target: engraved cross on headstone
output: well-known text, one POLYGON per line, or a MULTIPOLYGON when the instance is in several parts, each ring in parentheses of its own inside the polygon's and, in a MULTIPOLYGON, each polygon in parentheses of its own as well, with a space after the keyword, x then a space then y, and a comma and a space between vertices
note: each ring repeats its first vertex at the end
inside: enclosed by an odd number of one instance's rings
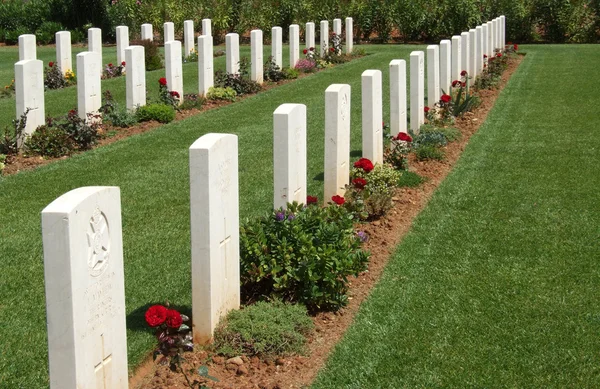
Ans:
POLYGON ((110 389, 111 387, 112 358, 112 354, 106 355, 105 350, 104 334, 100 334, 101 346, 101 360, 96 364, 94 369, 96 377, 96 389, 110 389))
POLYGON ((226 281, 228 278, 228 252, 230 244, 231 239, 231 235, 227 229, 227 221, 224 217, 223 224, 223 240, 220 241, 219 246, 221 250, 221 256, 223 261, 224 271, 224 277, 226 281))
MULTIPOLYGON (((32 70, 30 74, 31 74, 29 78, 27 78, 30 84, 30 91, 36 91, 40 90, 40 85, 38 85, 38 73, 36 70, 32 70)), ((31 99, 31 104, 32 106, 26 108, 30 108, 30 112, 34 112, 40 109, 39 104, 38 97, 38 93, 33 93, 31 99)), ((41 90, 43 91, 43 86, 41 90)))

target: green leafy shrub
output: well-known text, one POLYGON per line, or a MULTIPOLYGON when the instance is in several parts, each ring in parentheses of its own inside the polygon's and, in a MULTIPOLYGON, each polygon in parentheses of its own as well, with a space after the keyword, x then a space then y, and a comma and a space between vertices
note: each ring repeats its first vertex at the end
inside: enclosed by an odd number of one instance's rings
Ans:
POLYGON ((309 309, 338 309, 347 303, 348 276, 357 275, 366 268, 368 254, 360 249, 360 240, 354 233, 352 216, 344 207, 332 206, 321 208, 316 205, 303 206, 297 203, 288 204, 287 210, 275 210, 262 217, 245 221, 240 228, 240 269, 242 289, 245 295, 255 299, 280 298, 285 301, 304 303, 309 309))
POLYGON ((382 216, 393 206, 392 199, 399 180, 401 175, 393 166, 386 164, 377 164, 373 167, 372 163, 368 159, 362 158, 356 162, 351 170, 350 175, 351 183, 346 186, 346 191, 345 198, 347 201, 345 206, 354 213, 364 220, 376 218, 382 216))
POLYGON ((444 152, 434 145, 430 144, 424 144, 414 148, 415 158, 420 161, 431 160, 444 160, 444 152))
POLYGON ((6 166, 5 164, 6 160, 6 155, 4 154, 0 154, 0 175, 6 166))
POLYGON ((12 125, 5 127, 0 135, 0 154, 7 155, 14 155, 18 153, 18 145, 25 140, 25 133, 24 133, 27 121, 27 116, 30 110, 28 107, 23 114, 17 119, 12 119, 12 125))
POLYGON ((44 85, 46 89, 60 89, 69 86, 69 82, 68 81, 63 74, 62 71, 58 65, 51 61, 48 63, 48 67, 44 68, 44 85))
POLYGON ((44 125, 37 128, 30 137, 27 138, 25 142, 25 147, 28 152, 38 155, 52 157, 59 157, 71 154, 75 149, 75 145, 73 141, 65 129, 66 128, 44 125))
POLYGON ((27 28, 20 26, 13 30, 9 30, 5 31, 4 36, 4 42, 8 45, 14 45, 18 43, 18 38, 20 35, 27 34, 30 32, 27 28))
POLYGON ((232 310, 220 324, 215 331, 214 338, 214 348, 217 353, 230 357, 243 355, 252 356, 259 356, 267 359, 282 356, 304 354, 307 339, 314 327, 313 322, 307 314, 306 308, 300 304, 287 304, 276 300, 271 302, 259 302, 239 310, 232 310))
POLYGON ((205 97, 210 100, 218 100, 235 101, 237 94, 233 88, 229 87, 224 88, 220 87, 210 87, 205 97))
POLYGON ((436 131, 427 131, 429 132, 419 133, 414 139, 414 147, 417 148, 424 145, 432 145, 435 147, 439 147, 446 146, 448 142, 444 134, 440 132, 436 131))
POLYGON ((61 24, 53 21, 44 21, 38 28, 35 32, 36 38, 37 43, 45 45, 48 44, 55 43, 55 36, 56 32, 60 31, 64 31, 65 29, 61 24))
POLYGON ((185 93, 183 102, 179 107, 180 110, 187 110, 196 108, 197 109, 201 108, 205 101, 205 98, 202 97, 197 94, 186 94, 185 93))
POLYGON ((110 91, 106 90, 103 94, 103 104, 100 109, 103 118, 103 122, 110 124, 116 127, 127 128, 137 123, 137 115, 134 113, 121 106, 114 100, 110 91))
POLYGON ((158 42, 149 40, 138 40, 131 43, 133 45, 140 45, 144 47, 145 59, 145 65, 146 71, 151 71, 161 69, 164 67, 163 62, 162 55, 160 54, 158 42))
POLYGON ((277 82, 282 80, 286 78, 280 67, 276 64, 272 55, 265 64, 264 71, 264 78, 266 81, 277 82))
POLYGON ((224 88, 230 87, 236 91, 237 95, 252 94, 257 93, 261 88, 260 84, 249 79, 249 68, 250 64, 248 58, 244 57, 240 59, 239 66, 239 74, 230 74, 219 70, 215 74, 214 86, 224 88))
POLYGON ((413 140, 411 136, 403 132, 398 133, 395 137, 389 134, 389 126, 385 125, 384 128, 384 132, 386 135, 386 142, 384 142, 384 162, 392 166, 397 170, 408 170, 408 155, 411 149, 413 140))
POLYGON ((161 123, 169 123, 175 119, 175 109, 170 105, 169 105, 155 103, 144 106, 139 107, 136 112, 137 119, 141 122, 153 120, 157 121, 161 123))
POLYGON ((469 91, 469 82, 470 78, 464 69, 461 73, 461 80, 455 80, 452 84, 453 87, 458 87, 458 90, 450 91, 454 98, 451 105, 451 112, 454 117, 462 117, 467 112, 469 112, 479 105, 480 101, 479 97, 469 91))

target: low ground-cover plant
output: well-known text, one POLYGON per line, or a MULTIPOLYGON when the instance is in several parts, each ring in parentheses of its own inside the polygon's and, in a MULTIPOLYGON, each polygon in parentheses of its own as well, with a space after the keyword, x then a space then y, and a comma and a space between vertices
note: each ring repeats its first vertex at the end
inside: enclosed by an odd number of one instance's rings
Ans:
POLYGON ((265 81, 277 82, 282 80, 286 78, 282 70, 275 62, 274 58, 271 56, 265 64, 264 69, 264 77, 265 81))
POLYGON ((347 303, 348 276, 357 275, 366 268, 369 254, 360 249, 361 243, 354 232, 353 225, 354 217, 345 207, 332 206, 321 208, 311 198, 308 206, 296 203, 288 204, 287 210, 275 210, 262 217, 245 221, 240 228, 240 267, 242 290, 248 299, 280 298, 285 301, 304 303, 311 310, 325 309, 336 310, 347 303))
POLYGON ((416 187, 418 186, 425 181, 425 179, 417 174, 417 173, 409 171, 403 171, 398 182, 398 187, 416 187))
POLYGON ((444 155, 443 151, 436 146, 431 144, 423 144, 414 148, 415 157, 418 161, 435 160, 444 160, 444 155))
POLYGON ((13 119, 11 125, 5 127, 0 135, 0 154, 7 155, 16 155, 18 152, 18 145, 25 140, 24 133, 27 121, 27 116, 30 110, 28 107, 23 114, 17 119, 13 119))
POLYGON ((488 56, 484 54, 484 69, 474 84, 474 88, 478 90, 483 89, 492 89, 496 88, 501 80, 501 76, 504 71, 507 68, 510 55, 514 55, 515 50, 516 52, 515 46, 511 46, 514 48, 507 53, 503 53, 497 50, 494 55, 488 58, 488 56))
POLYGON ((451 142, 461 139, 462 135, 459 129, 454 127, 437 127, 431 124, 423 124, 419 130, 419 134, 423 134, 436 132, 443 134, 447 141, 447 142, 451 142))
POLYGON ((210 100, 216 100, 235 101, 237 93, 233 88, 229 87, 224 88, 220 87, 210 87, 205 97, 210 100))
POLYGON ((128 110, 124 107, 118 104, 114 99, 110 91, 106 90, 103 95, 103 104, 99 110, 102 115, 103 123, 110 124, 115 127, 119 127, 124 128, 129 127, 137 123, 137 118, 135 113, 128 110))
POLYGON ((284 303, 279 300, 268 302, 259 301, 240 310, 233 310, 219 324, 214 335, 214 350, 219 354, 229 357, 244 355, 251 356, 258 356, 264 359, 273 359, 280 356, 290 356, 304 353, 308 335, 312 332, 314 325, 307 313, 306 307, 301 304, 294 304, 284 303))
MULTIPOLYGON (((394 167, 388 164, 379 164, 373 165, 371 161, 365 158, 361 158, 354 165, 350 173, 350 184, 346 186, 345 201, 344 206, 352 213, 363 220, 371 219, 379 217, 385 214, 393 206, 392 199, 401 175, 394 167)), ((338 204, 339 199, 331 199, 338 204)))
POLYGON ((13 79, 10 84, 6 85, 5 85, 3 89, 0 89, 0 98, 10 98, 14 96, 15 94, 15 80, 13 79))

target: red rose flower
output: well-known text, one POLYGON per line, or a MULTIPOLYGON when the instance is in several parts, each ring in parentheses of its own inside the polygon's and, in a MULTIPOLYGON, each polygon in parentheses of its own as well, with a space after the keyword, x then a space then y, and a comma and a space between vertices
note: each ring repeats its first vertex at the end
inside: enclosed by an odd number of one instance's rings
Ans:
POLYGON ((303 51, 303 55, 304 53, 306 55, 308 52, 307 48, 306 50, 305 48, 303 51))
POLYGON ((466 82, 462 82, 461 85, 462 88, 465 88, 466 86, 466 82))
POLYGON ((484 59, 488 58, 488 57, 485 53, 483 56, 484 59))
POLYGON ((445 103, 449 103, 451 100, 451 96, 447 95, 448 94, 443 94, 440 99, 441 99, 441 101, 445 103))
POLYGON ((180 96, 178 92, 176 91, 173 91, 169 92, 172 97, 174 97, 179 98, 180 96))
POLYGON ((328 49, 331 51, 329 52, 333 52, 336 50, 333 48, 328 49))
POLYGON ((114 64, 110 63, 109 62, 108 67, 113 67, 113 65, 114 64))
POLYGON ((425 114, 427 114, 429 111, 431 109, 427 106, 425 106, 424 109, 425 114))
POLYGON ((124 60, 121 64, 121 66, 124 66, 122 67, 126 66, 126 62, 124 60))
POLYGON ((367 182, 364 178, 360 178, 360 177, 352 180, 352 184, 358 189, 364 189, 365 185, 366 187, 367 182))
POLYGON ((152 327, 156 327, 164 323, 167 317, 167 308, 161 305, 154 305, 147 310, 145 314, 145 319, 148 324, 152 327))
POLYGON ((363 169, 364 171, 368 173, 373 170, 374 167, 372 162, 368 159, 366 158, 362 158, 360 159, 354 163, 354 167, 363 169))
POLYGON ((468 74, 466 70, 462 70, 460 74, 462 77, 466 76, 468 74))
POLYGON ((183 322, 181 315, 178 311, 171 309, 170 309, 166 311, 166 319, 165 321, 168 327, 172 328, 177 329, 180 327, 183 322))
POLYGON ((54 65, 54 62, 50 61, 48 64, 48 65, 51 69, 54 65))
POLYGON ((164 78, 160 78, 158 82, 159 82, 160 85, 165 86, 167 85, 167 81, 166 78, 162 77, 164 78))
POLYGON ((307 200, 306 201, 308 205, 315 204, 318 202, 318 198, 315 196, 309 196, 311 195, 307 196, 307 200))
POLYGON ((314 51, 314 47, 310 47, 309 49, 310 51, 314 51))
POLYGON ((396 140, 408 142, 412 142, 412 137, 406 133, 402 132, 398 133, 396 140))
POLYGON ((514 44, 513 47, 513 48, 516 52, 518 49, 518 44, 514 44))
POLYGON ((452 87, 456 87, 460 85, 462 83, 458 80, 454 80, 452 83, 452 87))
POLYGON ((502 57, 502 54, 501 53, 497 53, 496 56, 497 57, 502 57))
POLYGON ((345 199, 342 197, 338 195, 334 195, 333 197, 332 195, 332 201, 338 205, 343 205, 345 203, 345 199))

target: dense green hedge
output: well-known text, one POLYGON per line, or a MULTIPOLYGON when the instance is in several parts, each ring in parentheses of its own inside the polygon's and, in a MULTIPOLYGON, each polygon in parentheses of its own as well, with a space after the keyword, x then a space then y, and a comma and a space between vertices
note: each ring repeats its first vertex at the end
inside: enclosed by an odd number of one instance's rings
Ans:
POLYGON ((538 41, 565 42, 597 42, 600 37, 600 0, 89 0, 85 1, 73 0, 0 0, 0 40, 24 31, 35 32, 45 20, 57 22, 70 29, 82 29, 88 23, 101 27, 107 35, 114 34, 114 27, 123 24, 128 25, 133 33, 138 33, 141 23, 152 23, 157 31, 162 31, 162 23, 166 20, 174 21, 180 31, 184 20, 193 19, 198 30, 202 18, 211 18, 213 22, 213 35, 219 35, 229 31, 243 32, 255 28, 263 29, 268 35, 272 26, 281 25, 287 34, 287 25, 294 23, 303 24, 308 21, 330 20, 336 17, 352 16, 355 21, 355 36, 365 39, 375 37, 385 41, 397 36, 394 32, 399 32, 401 41, 418 40, 435 41, 467 29, 501 14, 507 17, 508 40, 521 42, 538 41))

